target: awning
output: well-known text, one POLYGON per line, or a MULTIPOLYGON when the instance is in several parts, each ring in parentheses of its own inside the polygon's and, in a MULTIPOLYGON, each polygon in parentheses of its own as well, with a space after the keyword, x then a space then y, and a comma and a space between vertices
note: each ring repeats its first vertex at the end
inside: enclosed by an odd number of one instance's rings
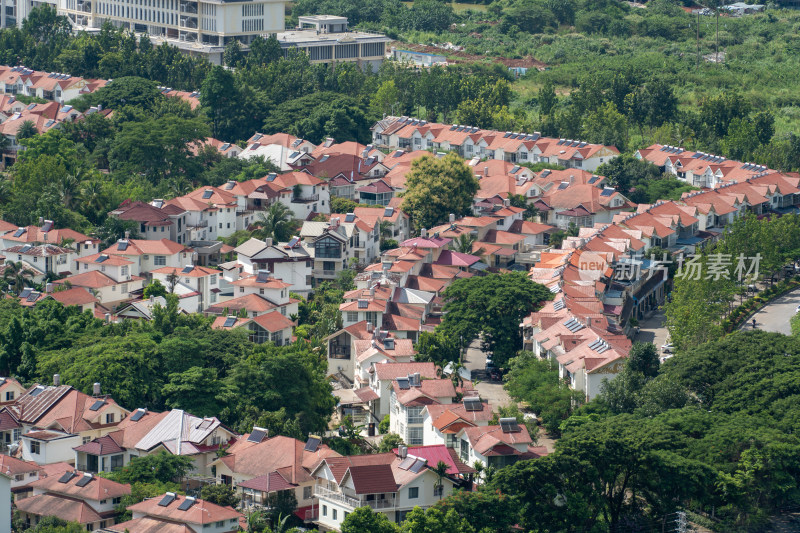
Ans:
POLYGON ((472 269, 482 271, 487 269, 488 265, 482 262, 479 261, 469 266, 472 269))
POLYGON ((356 396, 364 402, 368 402, 373 401, 379 399, 379 397, 375 391, 369 387, 364 387, 356 390, 355 391, 356 396))

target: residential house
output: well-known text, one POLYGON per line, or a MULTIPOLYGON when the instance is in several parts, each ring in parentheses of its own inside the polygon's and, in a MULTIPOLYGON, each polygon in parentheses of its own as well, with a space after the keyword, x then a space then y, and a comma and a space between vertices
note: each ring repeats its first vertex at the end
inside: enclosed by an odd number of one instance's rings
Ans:
POLYGON ((33 482, 29 485, 33 490, 33 496, 17 500, 16 505, 21 520, 31 528, 46 516, 54 516, 68 522, 77 522, 91 531, 113 525, 118 514, 117 507, 123 497, 131 493, 131 485, 118 483, 87 472, 68 471, 59 476, 49 476, 33 482))
POLYGON ((4 249, 16 246, 31 245, 41 245, 50 244, 60 247, 73 249, 76 256, 80 257, 97 253, 100 242, 99 239, 93 238, 68 228, 56 229, 52 221, 40 219, 39 226, 20 227, 13 231, 9 231, 0 236, 0 240, 4 249))
POLYGON ((327 457, 341 457, 326 445, 320 443, 320 439, 311 436, 306 443, 284 436, 268 437, 266 429, 255 427, 251 433, 244 435, 229 448, 226 455, 215 460, 212 465, 216 473, 217 483, 234 486, 247 504, 265 505, 268 494, 284 490, 293 490, 299 507, 303 508, 312 504, 315 480, 310 473, 327 457))
MULTIPOLYGON (((371 364, 369 371, 369 388, 374 392, 374 398, 370 399, 370 407, 372 415, 378 420, 382 420, 391 410, 391 399, 393 391, 393 384, 397 379, 404 378, 408 379, 409 375, 414 376, 418 374, 422 380, 431 380, 437 378, 436 364, 429 362, 396 362, 388 358, 384 361, 371 364)), ((359 396, 364 395, 366 391, 360 393, 356 391, 359 396)))
POLYGON ((429 404, 423 410, 423 423, 424 427, 423 442, 427 445, 444 445, 452 449, 458 449, 460 444, 455 437, 463 428, 488 426, 494 415, 488 402, 483 402, 479 396, 465 396, 461 403, 445 404, 429 404))
POLYGON ((144 286, 144 278, 138 275, 139 267, 138 261, 132 261, 123 256, 117 256, 104 253, 99 253, 77 259, 77 273, 61 280, 56 280, 54 284, 65 286, 69 285, 75 288, 81 288, 95 296, 101 304, 111 306, 127 300, 135 293, 140 293, 144 286))
POLYGON ((32 490, 30 484, 44 475, 43 467, 33 462, 25 461, 5 454, 0 456, 0 475, 4 475, 8 477, 10 481, 10 491, 13 499, 20 499, 29 495, 32 490))
POLYGON ((356 189, 357 199, 359 204, 373 205, 388 206, 396 191, 387 182, 379 179, 367 185, 362 186, 356 189))
POLYGON ((232 533, 240 531, 239 523, 245 516, 230 507, 225 507, 197 498, 168 492, 163 495, 148 499, 128 507, 133 519, 120 523, 106 526, 106 531, 125 533, 147 533, 151 532, 176 533, 196 532, 211 533, 232 533))
POLYGON ((452 404, 456 396, 456 391, 451 379, 422 379, 421 374, 416 373, 403 377, 398 377, 392 383, 392 391, 390 395, 390 431, 399 434, 408 445, 424 445, 424 416, 423 411, 426 405, 435 404, 452 404))
POLYGON ((167 239, 184 245, 188 243, 187 228, 187 212, 177 205, 167 204, 162 200, 158 199, 149 204, 142 202, 126 200, 116 209, 110 212, 109 216, 115 217, 120 220, 135 222, 137 231, 142 240, 154 240, 167 239))
POLYGON ((63 275, 69 275, 73 267, 73 261, 76 256, 76 252, 70 248, 47 244, 37 245, 26 244, 8 247, 2 251, 6 258, 16 262, 21 262, 25 265, 30 265, 36 269, 48 274, 63 275))
POLYGON ((350 222, 342 223, 341 217, 332 217, 329 222, 306 221, 303 225, 300 236, 307 245, 314 250, 314 263, 312 274, 314 283, 335 279, 339 272, 349 267, 350 259, 361 260, 361 254, 374 253, 375 243, 372 237, 373 228, 368 228, 372 231, 367 232, 368 225, 362 222, 364 229, 356 229, 355 218, 350 222), (361 238, 369 232, 369 238, 361 238))
POLYGON ((94 394, 90 396, 67 385, 60 385, 60 379, 57 374, 54 378, 55 385, 47 387, 38 384, 31 388, 12 405, 6 407, 21 426, 21 444, 22 458, 41 465, 63 461, 70 462, 74 459, 73 447, 115 431, 117 424, 129 413, 109 396, 100 394, 100 384, 94 384, 94 394))
MULTIPOLYGON (((259 270, 253 275, 240 278, 229 283, 235 288, 233 293, 235 298, 226 302, 227 306, 235 304, 237 300, 251 296, 257 296, 273 304, 285 316, 289 316, 298 312, 298 300, 291 298, 290 293, 291 284, 275 277, 269 271, 259 270)), ((214 309, 220 308, 218 304, 214 309)))
POLYGON ((355 340, 371 340, 374 334, 375 325, 364 320, 347 326, 325 338, 327 345, 327 360, 328 376, 335 376, 339 379, 344 379, 348 385, 352 387, 355 370, 355 340))
POLYGON ((415 506, 425 509, 450 495, 456 483, 449 475, 440 479, 431 469, 437 465, 429 464, 427 459, 409 454, 404 446, 396 454, 389 453, 325 459, 312 473, 318 479, 314 492, 319 501, 312 513, 318 525, 327 529, 339 530, 342 522, 349 513, 362 506, 370 506, 374 511, 383 513, 393 522, 400 523, 415 506))
POLYGON ((277 278, 290 285, 290 291, 306 296, 311 290, 313 254, 308 245, 296 237, 285 243, 273 243, 269 238, 264 241, 252 238, 235 248, 237 258, 234 265, 223 264, 221 267, 230 271, 232 267, 239 270, 229 277, 237 279, 240 273, 254 274, 260 270, 267 270, 277 278))
POLYGON ((330 213, 330 195, 328 183, 304 171, 279 174, 271 174, 266 177, 266 181, 282 188, 292 190, 291 197, 282 196, 278 199, 289 208, 296 219, 305 220, 311 213, 330 213))
POLYGON ((355 373, 352 379, 357 389, 370 385, 370 373, 374 364, 387 362, 406 363, 413 361, 415 353, 411 339, 400 339, 390 336, 389 332, 384 330, 375 330, 375 334, 371 340, 354 340, 355 362, 355 373))
POLYGON ((247 147, 238 154, 238 158, 247 159, 261 157, 277 166, 283 171, 288 171, 292 169, 292 165, 312 159, 310 154, 316 146, 307 141, 282 133, 267 135, 256 133, 247 141, 247 147))
POLYGON ((238 203, 236 198, 233 194, 218 187, 207 186, 198 189, 186 195, 169 200, 166 204, 178 207, 186 212, 186 223, 188 227, 190 241, 214 241, 221 237, 226 237, 234 233, 242 224, 237 223, 237 211, 238 203))
POLYGON ((277 311, 273 311, 250 318, 238 318, 234 316, 221 316, 216 318, 212 325, 212 329, 221 329, 228 330, 246 327, 249 332, 249 339, 258 345, 269 341, 278 346, 287 345, 293 341, 292 330, 296 323, 277 311))
POLYGON ((485 467, 502 468, 521 460, 537 458, 547 454, 546 447, 533 447, 531 438, 526 427, 517 423, 516 418, 501 418, 498 425, 475 426, 462 428, 454 437, 459 447, 459 456, 462 462, 472 465, 479 463, 485 467))
POLYGON ((141 276, 159 268, 168 267, 180 270, 184 266, 191 263, 195 263, 195 258, 192 249, 184 245, 165 238, 157 240, 129 239, 122 239, 101 253, 110 256, 122 257, 132 262, 130 274, 141 276))
POLYGON ((159 280, 164 287, 174 288, 174 292, 179 296, 180 307, 190 313, 201 312, 210 306, 228 300, 233 292, 224 278, 221 271, 205 267, 188 264, 181 268, 163 267, 151 271, 152 280, 159 280), (190 298, 183 297, 191 294, 190 298))

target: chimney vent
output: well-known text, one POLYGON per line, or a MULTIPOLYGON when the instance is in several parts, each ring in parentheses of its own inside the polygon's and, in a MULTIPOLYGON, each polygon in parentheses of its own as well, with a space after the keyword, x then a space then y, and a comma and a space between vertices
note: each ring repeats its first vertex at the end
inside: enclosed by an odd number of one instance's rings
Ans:
POLYGON ((449 221, 452 225, 455 221, 455 214, 451 213, 450 215, 449 213, 449 221))
POLYGON ((46 284, 45 292, 48 293, 52 293, 53 291, 53 283, 50 282, 46 284))
POLYGON ((398 454, 400 458, 405 459, 407 456, 407 446, 401 444, 398 448, 398 454))
POLYGON ((95 396, 99 396, 101 393, 101 385, 99 382, 95 382, 93 385, 93 395, 95 396))
POLYGON ((53 377, 53 385, 57 387, 61 385, 61 381, 60 374, 54 374, 53 377))

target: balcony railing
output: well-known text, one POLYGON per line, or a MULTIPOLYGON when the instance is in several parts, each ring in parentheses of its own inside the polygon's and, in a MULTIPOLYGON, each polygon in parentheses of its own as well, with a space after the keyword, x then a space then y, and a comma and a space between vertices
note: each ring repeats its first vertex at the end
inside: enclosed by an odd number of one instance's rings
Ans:
POLYGON ((361 507, 361 502, 358 500, 330 490, 320 486, 316 486, 314 490, 314 495, 319 498, 323 498, 328 500, 337 502, 345 505, 353 509, 361 507))
POLYGON ((321 270, 313 269, 312 272, 312 276, 317 277, 335 277, 338 271, 334 270, 321 270))
POLYGON ((304 203, 318 201, 319 199, 319 194, 313 194, 309 195, 299 195, 292 198, 292 203, 304 203))

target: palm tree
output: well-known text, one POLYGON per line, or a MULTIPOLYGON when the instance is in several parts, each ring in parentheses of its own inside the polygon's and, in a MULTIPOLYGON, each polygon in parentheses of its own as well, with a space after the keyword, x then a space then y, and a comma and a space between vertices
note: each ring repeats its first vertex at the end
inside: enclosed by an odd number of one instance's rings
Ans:
POLYGON ((17 131, 16 138, 17 140, 21 140, 32 137, 39 133, 34 123, 29 120, 27 120, 22 123, 17 131))
POLYGON ((473 246, 477 239, 475 236, 466 233, 459 236, 454 242, 455 252, 480 256, 485 250, 481 247, 474 251, 473 250, 473 246))
POLYGON ((292 227, 290 222, 292 213, 286 205, 280 202, 274 202, 266 212, 258 213, 257 218, 253 223, 258 229, 252 233, 254 237, 262 239, 271 238, 276 242, 285 241, 291 236, 291 231, 292 227))
POLYGON ((434 486, 435 488, 435 494, 441 499, 443 492, 443 480, 447 475, 447 470, 449 469, 449 465, 443 461, 440 460, 431 470, 437 476, 437 480, 434 486))
POLYGON ((3 278, 7 283, 9 287, 9 292, 13 292, 13 294, 17 295, 22 291, 28 280, 33 279, 33 272, 20 262, 9 261, 4 264, 3 278))
POLYGON ((480 480, 483 472, 485 468, 484 464, 480 461, 479 460, 475 460, 472 466, 475 471, 474 478, 476 482, 480 480))
POLYGON ((66 174, 57 184, 57 190, 61 203, 68 209, 73 209, 75 203, 79 201, 80 187, 80 180, 75 176, 71 174, 66 174))

